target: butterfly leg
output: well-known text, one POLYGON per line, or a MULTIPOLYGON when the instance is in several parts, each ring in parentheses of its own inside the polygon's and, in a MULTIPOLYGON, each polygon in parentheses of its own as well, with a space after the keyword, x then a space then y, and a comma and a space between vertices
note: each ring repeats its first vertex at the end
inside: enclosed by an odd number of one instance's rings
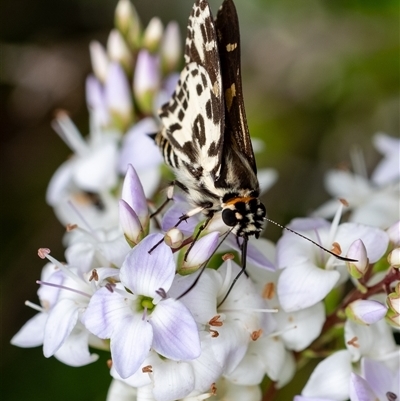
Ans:
POLYGON ((184 261, 186 261, 189 253, 198 239, 203 230, 205 229, 212 218, 214 214, 215 213, 210 213, 205 221, 199 228, 197 233, 188 249, 185 253, 184 257, 184 261))
POLYGON ((150 218, 152 218, 159 214, 172 199, 173 201, 173 197, 175 186, 176 186, 183 190, 183 191, 187 193, 189 191, 188 190, 183 184, 176 180, 175 180, 171 182, 171 183, 168 187, 166 193, 167 191, 167 197, 165 201, 150 215, 150 218))

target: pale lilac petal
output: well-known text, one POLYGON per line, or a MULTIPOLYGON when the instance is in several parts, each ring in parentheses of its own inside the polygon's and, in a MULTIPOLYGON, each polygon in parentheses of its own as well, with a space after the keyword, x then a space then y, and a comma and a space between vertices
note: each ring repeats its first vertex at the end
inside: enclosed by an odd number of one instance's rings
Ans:
POLYGON ((79 311, 75 301, 70 299, 63 299, 56 304, 50 312, 45 327, 45 332, 43 344, 43 352, 45 357, 50 357, 61 347, 67 337, 68 337, 78 321, 79 311))
POLYGON ((149 135, 157 132, 159 128, 153 118, 148 117, 137 122, 124 136, 118 165, 118 169, 121 174, 125 174, 129 164, 132 164, 137 171, 145 170, 159 166, 162 162, 162 156, 160 151, 154 140, 149 135))
POLYGON ((130 90, 130 86, 122 67, 118 63, 114 62, 109 64, 109 66, 105 83, 105 97, 109 110, 117 113, 127 120, 131 118, 132 106, 132 100, 130 90))
POLYGON ((374 263, 380 259, 384 254, 387 248, 389 241, 388 234, 379 228, 353 223, 343 223, 338 228, 335 240, 340 244, 343 254, 346 254, 351 244, 356 240, 361 239, 365 246, 370 263, 374 263))
POLYGON ((195 379, 193 370, 189 363, 181 362, 177 363, 173 361, 165 360, 160 364, 153 368, 154 383, 153 394, 157 401, 166 401, 177 400, 185 397, 194 389, 195 379))
POLYGON ((92 113, 96 126, 106 126, 109 122, 110 118, 105 100, 104 90, 102 85, 98 79, 92 75, 89 75, 86 80, 86 101, 89 109, 92 113))
POLYGON ((317 267, 310 263, 304 263, 292 266, 283 270, 278 280, 277 290, 279 299, 281 303, 282 308, 287 312, 295 311, 309 307, 324 299, 327 294, 333 289, 340 277, 339 272, 332 270, 324 270, 317 267))
MULTIPOLYGON (((247 262, 258 267, 272 271, 276 269, 274 265, 264 253, 260 249, 256 244, 256 242, 260 242, 259 245, 263 244, 262 239, 254 241, 250 240, 247 245, 247 262)), ((240 247, 238 245, 237 241, 237 237, 233 235, 229 235, 227 239, 229 246, 235 250, 240 251, 240 247)))
MULTIPOLYGON (((174 201, 174 204, 168 209, 163 217, 162 224, 162 230, 167 231, 176 225, 181 216, 190 210, 190 206, 185 202, 174 201)), ((193 216, 179 224, 179 230, 185 235, 192 235, 196 227, 199 222, 199 216, 193 216)))
POLYGON ((139 368, 149 353, 152 344, 153 336, 153 330, 151 325, 139 315, 135 315, 131 314, 120 321, 117 328, 113 333, 111 339, 111 353, 114 365, 116 370, 122 378, 126 378, 134 374, 139 368))
POLYGON ((116 327, 119 321, 132 314, 132 311, 130 305, 126 303, 123 297, 119 294, 111 291, 104 287, 95 292, 95 293, 91 298, 87 308, 81 319, 86 328, 94 334, 103 339, 110 338, 116 327))
POLYGON ((349 381, 351 370, 351 357, 349 351, 343 350, 335 353, 320 362, 314 370, 302 392, 302 396, 311 397, 330 398, 339 401, 344 401, 348 399, 349 395, 349 381))
POLYGON ((143 228, 146 228, 148 221, 149 217, 149 213, 147 204, 147 200, 145 196, 143 188, 139 178, 135 170, 132 165, 129 165, 126 174, 123 185, 122 192, 122 198, 134 211, 138 217, 140 221, 143 228))
POLYGON ((350 380, 350 387, 349 391, 350 393, 350 401, 366 401, 379 400, 374 393, 365 379, 354 373, 351 373, 350 380))
POLYGON ((209 258, 214 252, 218 244, 219 234, 218 232, 213 232, 208 234, 196 241, 194 245, 191 249, 189 253, 187 254, 187 258, 183 265, 185 267, 192 267, 199 266, 208 260, 209 258))
POLYGON ((120 275, 121 282, 135 294, 145 295, 153 298, 157 296, 156 292, 161 288, 167 292, 171 286, 175 273, 175 264, 171 250, 163 241, 149 254, 149 250, 164 237, 159 234, 152 234, 143 239, 137 246, 133 248, 127 256, 121 268, 120 275))
POLYGON ((48 313, 38 313, 26 322, 18 332, 13 336, 11 340, 11 344, 19 347, 26 348, 35 347, 39 346, 43 344, 44 332, 45 325, 48 317, 48 313))
POLYGON ((255 348, 260 358, 263 362, 264 366, 264 371, 267 375, 272 381, 277 381, 279 378, 284 367, 286 355, 286 350, 283 341, 278 337, 263 337, 256 341, 255 348))
POLYGON ((154 335, 153 342, 153 349, 165 357, 175 360, 190 360, 198 357, 201 352, 199 336, 197 326, 189 310, 184 306, 182 302, 171 299, 167 299, 158 303, 155 309, 151 315, 149 321, 153 328, 154 335))
POLYGON ((282 332, 281 337, 287 348, 296 351, 302 351, 308 346, 320 335, 325 319, 325 309, 323 303, 320 302, 310 307, 295 312, 287 313, 282 312, 275 315, 275 317, 278 323, 278 330, 282 332))
POLYGON ((100 357, 96 354, 90 354, 88 346, 89 337, 90 333, 82 327, 80 328, 75 328, 69 336, 64 342, 62 346, 55 354, 55 358, 67 365, 75 367, 85 366, 96 361, 100 357))
POLYGON ((139 242, 140 238, 144 233, 142 226, 137 215, 130 205, 122 199, 119 202, 119 219, 120 225, 124 233, 125 237, 127 237, 132 243, 136 244, 139 242))
POLYGON ((384 363, 367 358, 363 358, 361 362, 362 369, 362 373, 366 381, 379 399, 385 399, 386 392, 390 391, 397 395, 400 395, 400 383, 399 378, 400 372, 396 368, 396 372, 392 372, 384 363))
POLYGON ((366 324, 371 324, 375 323, 383 318, 386 314, 388 307, 379 302, 374 300, 358 300, 351 303, 349 307, 356 318, 356 319, 361 321, 366 324))

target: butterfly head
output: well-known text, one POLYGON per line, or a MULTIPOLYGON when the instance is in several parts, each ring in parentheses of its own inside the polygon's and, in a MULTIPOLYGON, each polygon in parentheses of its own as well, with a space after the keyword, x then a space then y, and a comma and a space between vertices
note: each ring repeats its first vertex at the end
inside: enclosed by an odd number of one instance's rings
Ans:
POLYGON ((230 227, 234 227, 233 231, 237 236, 246 237, 253 235, 258 238, 262 230, 266 214, 265 206, 261 203, 259 199, 255 197, 235 197, 223 204, 222 214, 222 218, 225 224, 230 227))

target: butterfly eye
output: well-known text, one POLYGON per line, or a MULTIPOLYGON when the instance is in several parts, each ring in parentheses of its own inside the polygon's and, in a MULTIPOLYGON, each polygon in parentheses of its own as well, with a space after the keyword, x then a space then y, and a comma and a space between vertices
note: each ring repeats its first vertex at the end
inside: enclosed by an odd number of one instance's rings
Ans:
POLYGON ((230 209, 224 209, 222 213, 222 218, 224 222, 227 226, 235 226, 238 222, 234 211, 230 209))

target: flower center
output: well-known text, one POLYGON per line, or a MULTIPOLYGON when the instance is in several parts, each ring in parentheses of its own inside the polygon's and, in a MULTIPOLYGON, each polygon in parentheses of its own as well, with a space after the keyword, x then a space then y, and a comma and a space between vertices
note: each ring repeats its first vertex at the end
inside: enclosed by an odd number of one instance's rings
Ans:
POLYGON ((151 312, 154 308, 155 306, 153 302, 153 298, 145 296, 141 296, 138 303, 139 307, 139 311, 146 310, 146 308, 148 312, 151 312))

